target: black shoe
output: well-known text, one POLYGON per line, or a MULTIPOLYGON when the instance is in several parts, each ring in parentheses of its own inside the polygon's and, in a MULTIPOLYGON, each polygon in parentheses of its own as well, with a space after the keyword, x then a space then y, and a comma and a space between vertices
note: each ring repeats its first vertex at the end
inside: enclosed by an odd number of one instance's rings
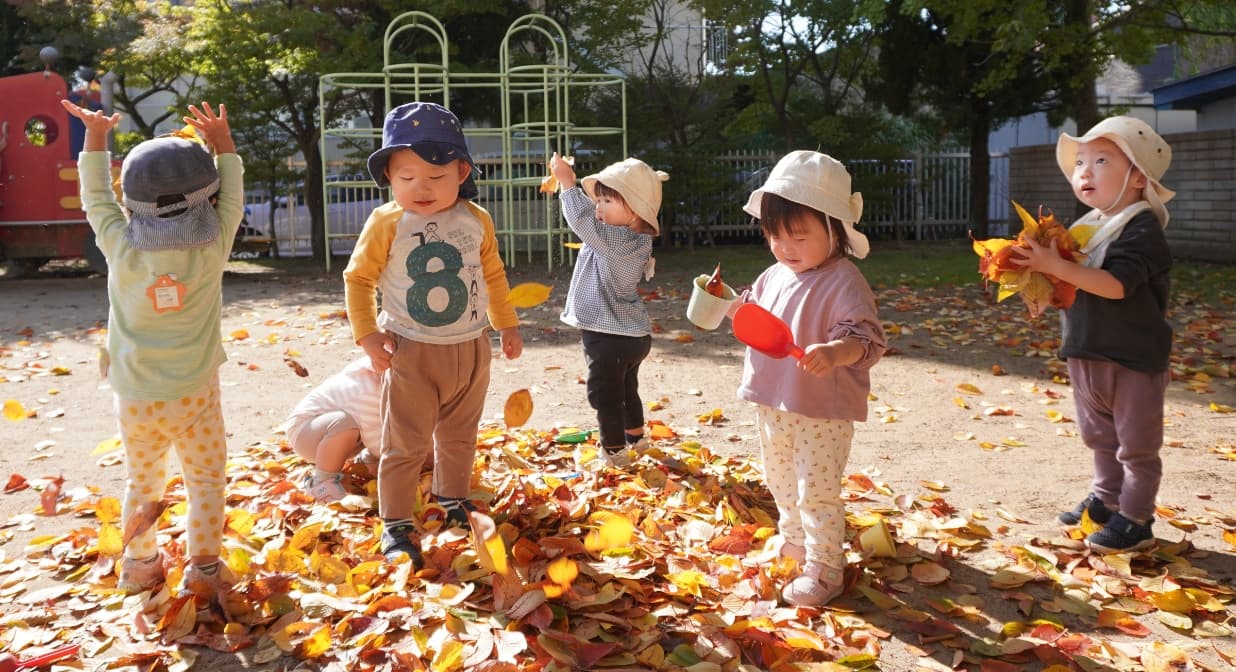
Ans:
POLYGON ((468 513, 478 510, 470 499, 462 498, 448 498, 435 496, 437 503, 442 506, 446 513, 445 519, 443 523, 445 527, 461 527, 466 528, 470 526, 468 517, 468 513))
POLYGON ((1058 517, 1059 522, 1068 525, 1076 525, 1081 522, 1083 512, 1088 512, 1090 519, 1097 524, 1104 525, 1111 519, 1113 512, 1095 495, 1091 493, 1071 511, 1061 513, 1058 517))
POLYGON ((384 528, 381 538, 380 550, 387 560, 393 563, 398 562, 402 555, 406 555, 417 570, 423 568, 423 559, 418 544, 411 539, 410 535, 415 531, 413 526, 409 523, 397 523, 384 528))
POLYGON ((1151 529, 1153 517, 1143 525, 1128 519, 1118 512, 1112 515, 1110 521, 1100 530, 1088 536, 1085 541, 1088 547, 1093 551, 1104 554, 1138 550, 1151 546, 1156 542, 1151 529))

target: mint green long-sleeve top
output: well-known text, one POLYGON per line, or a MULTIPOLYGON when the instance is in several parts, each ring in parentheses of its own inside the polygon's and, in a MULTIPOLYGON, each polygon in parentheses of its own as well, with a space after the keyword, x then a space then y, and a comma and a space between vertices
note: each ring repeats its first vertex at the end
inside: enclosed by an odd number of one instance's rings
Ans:
POLYGON ((219 237, 207 245, 193 248, 150 251, 132 248, 124 235, 129 222, 112 189, 110 152, 103 151, 80 153, 78 163, 83 207, 99 248, 107 259, 109 311, 107 345, 110 362, 108 375, 112 389, 123 399, 166 401, 184 398, 207 383, 227 357, 221 344, 222 276, 238 228, 243 218, 243 162, 234 152, 215 157, 221 183, 215 207, 220 223, 219 237), (148 290, 164 275, 185 287, 181 309, 158 312, 148 290))

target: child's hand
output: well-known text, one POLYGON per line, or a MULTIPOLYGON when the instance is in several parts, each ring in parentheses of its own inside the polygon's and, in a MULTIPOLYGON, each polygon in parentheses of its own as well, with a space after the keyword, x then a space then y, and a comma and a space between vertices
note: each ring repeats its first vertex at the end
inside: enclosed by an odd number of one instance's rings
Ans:
POLYGON ((235 153, 236 149, 227 118, 226 106, 220 103, 217 115, 208 102, 203 102, 201 109, 193 105, 189 105, 189 110, 192 115, 183 117, 184 121, 199 131, 208 144, 216 154, 235 153))
POLYGON ((1027 238, 1024 242, 1024 246, 1012 247, 1013 255, 1009 258, 1012 263, 1030 270, 1040 272, 1059 277, 1060 273, 1060 265, 1069 262, 1059 255, 1054 237, 1050 242, 1049 246, 1042 245, 1031 239, 1027 238))
POLYGON ((100 111, 96 111, 83 108, 67 100, 61 100, 62 107, 71 115, 82 121, 86 129, 86 133, 82 151, 103 151, 107 149, 107 135, 119 122, 122 117, 118 114, 107 115, 100 111))
POLYGON ((804 350, 804 354, 797 364, 799 368, 815 376, 823 376, 833 369, 838 367, 847 366, 857 361, 863 355, 863 346, 859 341, 852 339, 841 339, 823 343, 811 344, 804 350))
POLYGON ((554 152, 550 159, 549 166, 551 175, 557 179, 562 190, 568 190, 575 187, 576 183, 576 175, 571 165, 556 152, 554 152))
POLYGON ((383 331, 379 330, 371 333, 361 338, 358 343, 369 357, 374 370, 380 373, 390 368, 391 357, 395 347, 394 339, 383 331))
POLYGON ((517 327, 510 327, 505 329, 500 330, 500 340, 503 353, 507 360, 517 359, 522 353, 523 342, 522 337, 517 327))

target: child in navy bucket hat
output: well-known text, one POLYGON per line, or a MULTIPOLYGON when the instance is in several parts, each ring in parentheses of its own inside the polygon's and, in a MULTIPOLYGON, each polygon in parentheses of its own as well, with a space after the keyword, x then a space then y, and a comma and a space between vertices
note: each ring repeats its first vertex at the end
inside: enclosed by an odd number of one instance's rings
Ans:
POLYGON ((355 340, 369 357, 375 369, 386 372, 382 389, 383 425, 378 472, 379 511, 384 523, 380 550, 394 563, 406 555, 418 568, 421 564, 419 541, 412 538, 421 468, 432 453, 433 473, 430 493, 444 510, 446 523, 467 524, 477 431, 489 383, 491 354, 487 329, 498 329, 504 355, 511 360, 522 354, 522 340, 490 213, 468 200, 478 193, 472 175, 474 167, 458 117, 434 103, 414 102, 391 109, 383 123, 382 146, 369 157, 368 168, 377 185, 391 189, 392 201, 375 209, 364 226, 344 274, 346 304, 355 340), (382 297, 380 311, 375 297, 379 289, 382 297))
MULTIPOLYGON (((187 551, 189 563, 184 572, 184 589, 207 599, 217 599, 236 579, 221 559, 227 450, 218 369, 227 358, 221 344, 222 277, 243 213, 243 165, 232 138, 225 107, 191 106, 183 121, 197 130, 207 146, 184 137, 169 136, 143 141, 128 153, 121 167, 122 206, 113 191, 107 136, 121 118, 61 101, 67 112, 81 120, 87 131, 78 163, 82 204, 100 250, 107 260, 109 310, 105 373, 114 393, 117 418, 128 470, 122 513, 123 528, 128 530, 162 499, 167 479, 167 460, 171 448, 179 458, 188 495, 187 551)), ((149 525, 125 545, 117 588, 130 593, 152 590, 164 581, 164 565, 175 560, 160 555, 155 526, 149 525)))

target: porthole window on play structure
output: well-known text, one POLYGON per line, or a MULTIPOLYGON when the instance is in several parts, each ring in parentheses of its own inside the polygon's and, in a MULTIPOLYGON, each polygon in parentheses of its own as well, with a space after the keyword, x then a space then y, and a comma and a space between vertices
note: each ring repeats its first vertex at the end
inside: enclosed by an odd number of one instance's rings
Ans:
POLYGON ((24 126, 24 132, 28 143, 32 146, 46 146, 54 142, 58 136, 59 129, 57 123, 52 118, 41 115, 37 115, 30 118, 24 126))

